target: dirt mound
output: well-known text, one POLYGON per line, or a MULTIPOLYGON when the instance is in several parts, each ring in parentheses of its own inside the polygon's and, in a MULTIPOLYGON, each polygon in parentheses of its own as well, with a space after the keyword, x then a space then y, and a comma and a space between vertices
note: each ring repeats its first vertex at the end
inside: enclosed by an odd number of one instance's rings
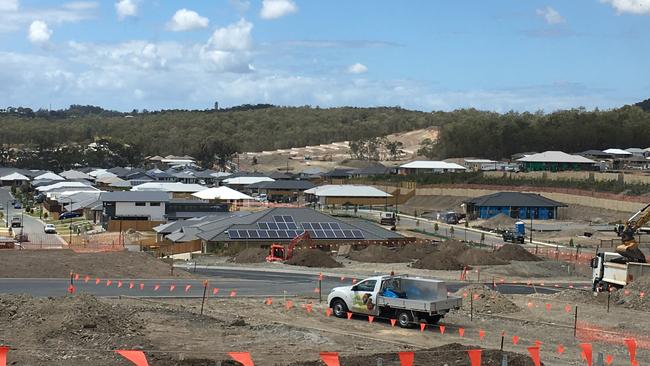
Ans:
MULTIPOLYGON (((600 304, 607 304, 607 293, 599 293, 596 297, 591 290, 575 289, 568 289, 549 295, 549 296, 554 299, 561 301, 565 301, 571 303, 600 304)), ((614 303, 612 300, 612 304, 614 303)))
POLYGON ((458 253, 463 251, 467 249, 468 247, 463 243, 459 241, 452 240, 448 240, 437 244, 437 250, 442 251, 446 251, 458 253))
POLYGON ((482 285, 469 285, 458 290, 454 295, 465 298, 462 304, 462 309, 465 311, 470 311, 470 306, 473 306, 474 311, 478 313, 487 313, 491 314, 506 313, 513 313, 518 311, 521 309, 506 297, 500 293, 482 285), (473 305, 470 302, 470 296, 472 296, 473 305))
POLYGON ((266 258, 268 254, 268 249, 260 248, 247 248, 240 252, 230 260, 235 263, 260 263, 265 262, 266 258))
POLYGON ((459 262, 465 265, 504 265, 510 263, 504 260, 497 257, 492 253, 481 249, 468 247, 467 249, 463 251, 458 254, 458 258, 459 262))
MULTIPOLYGON (((414 351, 414 366, 437 365, 469 365, 470 362, 467 350, 478 348, 475 346, 467 346, 456 343, 453 343, 434 348, 414 351)), ((532 359, 528 355, 509 352, 505 352, 493 349, 485 349, 482 351, 481 364, 485 366, 501 366, 504 353, 508 358, 508 366, 534 366, 532 359)), ((364 366, 378 364, 377 359, 383 359, 383 364, 392 365, 397 365, 401 363, 397 352, 368 355, 363 355, 344 357, 340 357, 341 364, 348 366, 364 366)), ((305 361, 290 364, 290 366, 322 366, 322 361, 305 361)))
POLYGON ((342 267, 342 264, 333 259, 329 254, 321 250, 317 249, 305 249, 294 253, 293 257, 286 261, 287 264, 301 266, 312 267, 333 268, 342 267))
POLYGON ((565 262, 545 261, 532 262, 520 261, 513 261, 512 263, 501 266, 495 266, 483 269, 482 271, 485 275, 496 276, 500 276, 508 278, 518 277, 523 278, 547 278, 565 275, 569 276, 569 270, 573 265, 565 262))
POLYGON ((155 258, 147 253, 123 251, 115 252, 83 253, 76 253, 70 250, 3 250, 2 255, 2 266, 0 266, 0 277, 13 278, 17 277, 28 278, 65 278, 69 276, 70 271, 84 275, 103 278, 171 278, 175 277, 192 278, 190 274, 183 270, 175 268, 172 276, 169 264, 155 258))
POLYGON ((620 290, 616 291, 612 294, 612 299, 617 305, 637 310, 650 311, 650 276, 646 275, 638 278, 620 290), (641 293, 643 293, 643 297, 641 297, 641 293))
POLYGON ((515 224, 518 220, 510 217, 504 214, 499 214, 491 218, 484 221, 481 226, 492 229, 508 230, 512 230, 515 224))
POLYGON ((83 294, 56 298, 36 298, 24 295, 13 296, 9 295, 0 295, 0 329, 3 329, 2 339, 25 348, 32 346, 45 349, 63 349, 59 351, 34 351, 24 355, 19 352, 12 355, 18 364, 73 364, 77 365, 100 364, 110 364, 105 358, 113 359, 112 363, 117 365, 117 357, 111 354, 99 354, 92 349, 111 349, 137 346, 144 347, 148 346, 145 336, 146 323, 138 318, 139 313, 138 309, 107 304, 92 296, 83 294), (68 348, 78 349, 73 352, 63 351, 68 348), (20 362, 22 357, 27 357, 29 361, 20 362), (104 358, 100 363, 98 357, 104 358), (40 359, 43 363, 35 362, 40 359))
POLYGON ((453 270, 462 269, 466 266, 469 267, 475 265, 503 265, 508 264, 508 262, 495 256, 494 254, 477 248, 469 247, 462 243, 457 241, 450 240, 438 244, 435 250, 423 256, 411 266, 415 268, 435 270, 453 270))
POLYGON ((410 260, 414 260, 419 259, 430 253, 434 252, 436 250, 435 246, 420 244, 409 243, 402 247, 398 250, 399 256, 405 261, 410 260))
POLYGON ((519 245, 513 244, 505 244, 495 251, 495 256, 501 259, 505 260, 528 261, 542 261, 542 259, 529 252, 525 249, 519 245))
POLYGON ((349 258, 356 261, 374 263, 388 263, 405 262, 397 250, 380 245, 371 245, 359 251, 352 251, 349 256, 349 258))
POLYGON ((420 269, 437 270, 460 270, 464 268, 464 265, 459 262, 455 257, 437 251, 432 253, 421 258, 411 265, 411 267, 420 269))

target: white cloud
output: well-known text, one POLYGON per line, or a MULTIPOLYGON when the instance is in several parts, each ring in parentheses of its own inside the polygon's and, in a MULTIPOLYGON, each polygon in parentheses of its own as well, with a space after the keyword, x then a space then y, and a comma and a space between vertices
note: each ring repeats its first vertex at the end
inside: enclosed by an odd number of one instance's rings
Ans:
POLYGON ((224 51, 236 51, 247 50, 251 48, 252 42, 251 32, 253 28, 253 24, 241 18, 237 23, 232 24, 225 27, 216 29, 208 42, 216 49, 224 51))
POLYGON ((226 71, 240 73, 253 71, 253 67, 250 64, 251 58, 252 38, 251 33, 253 28, 253 24, 241 18, 238 22, 221 28, 216 29, 206 44, 202 47, 200 51, 202 59, 208 61, 213 71, 221 72, 226 71))
POLYGON ((603 3, 608 3, 616 10, 618 14, 627 13, 637 14, 639 15, 650 14, 650 0, 599 0, 603 3))
POLYGON ((347 69, 348 73, 355 74, 360 74, 364 73, 368 71, 368 68, 364 65, 360 63, 356 63, 352 65, 350 65, 347 69))
POLYGON ((72 2, 66 3, 62 5, 63 8, 71 10, 88 10, 95 9, 99 7, 99 3, 98 2, 88 1, 74 1, 72 2))
POLYGON ((138 11, 137 4, 135 0, 120 0, 115 3, 115 7, 118 17, 118 19, 122 20, 128 17, 132 17, 137 16, 138 11))
POLYGON ((0 0, 0 11, 4 12, 5 11, 17 11, 19 7, 19 3, 18 0, 0 0))
POLYGON ((74 22, 95 18, 96 8, 91 7, 89 2, 81 2, 65 3, 57 7, 38 7, 32 6, 25 8, 19 8, 20 4, 16 1, 6 0, 0 0, 0 33, 7 32, 22 31, 31 24, 34 20, 44 20, 50 25, 74 22))
POLYGON ((199 15, 197 12, 183 8, 177 11, 173 16, 171 20, 167 25, 167 29, 174 31, 186 31, 201 28, 205 28, 208 26, 209 22, 208 18, 199 15))
POLYGON ((28 38, 32 43, 37 44, 42 44, 48 42, 53 32, 52 31, 45 22, 39 20, 35 20, 30 24, 28 34, 28 38))
POLYGON ((250 1, 248 0, 231 0, 229 1, 232 7, 234 7, 237 12, 242 13, 246 12, 250 7, 250 1))
POLYGON ((549 6, 545 7, 545 8, 536 10, 537 15, 544 18, 545 22, 549 24, 558 24, 566 22, 565 18, 555 9, 549 6))
POLYGON ((295 3, 291 0, 262 0, 262 8, 260 12, 260 16, 264 19, 274 19, 293 13, 297 12, 298 8, 295 3))

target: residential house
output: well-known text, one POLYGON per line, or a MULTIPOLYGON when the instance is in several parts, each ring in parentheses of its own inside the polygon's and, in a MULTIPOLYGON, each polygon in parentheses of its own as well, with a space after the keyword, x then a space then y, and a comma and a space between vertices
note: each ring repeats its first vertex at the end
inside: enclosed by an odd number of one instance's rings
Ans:
POLYGON ((559 151, 546 151, 546 152, 530 155, 517 160, 522 166, 523 170, 528 171, 565 171, 569 170, 574 171, 591 171, 596 170, 596 162, 583 156, 577 155, 572 155, 559 151))
POLYGON ((465 201, 466 213, 471 219, 488 219, 500 214, 519 219, 528 219, 532 218, 538 220, 557 219, 559 215, 559 208, 568 206, 562 203, 549 199, 538 194, 517 192, 499 192, 492 194, 473 198, 465 201))
POLYGON ((367 206, 378 205, 382 206, 393 205, 389 198, 393 196, 372 186, 358 185, 322 185, 304 191, 306 201, 321 206, 341 205, 358 206, 367 206))
POLYGON ((398 169, 399 173, 403 175, 418 174, 443 173, 448 173, 463 172, 467 171, 467 168, 458 164, 442 161, 414 161, 409 163, 401 165, 398 169))
POLYGON ((100 199, 103 204, 102 225, 110 231, 116 231, 116 225, 111 225, 112 221, 120 223, 123 230, 127 228, 132 228, 136 225, 123 224, 122 221, 151 221, 159 223, 166 220, 166 204, 170 201, 169 193, 160 191, 149 191, 141 192, 128 191, 124 192, 105 192, 100 195, 100 199))

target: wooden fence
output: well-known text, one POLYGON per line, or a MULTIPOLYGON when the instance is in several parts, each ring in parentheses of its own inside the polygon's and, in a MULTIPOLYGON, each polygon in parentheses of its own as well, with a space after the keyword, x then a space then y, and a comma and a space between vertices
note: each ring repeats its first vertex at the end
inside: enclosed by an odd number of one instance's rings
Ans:
POLYGON ((200 240, 196 240, 188 242, 169 244, 161 244, 160 246, 151 248, 155 257, 162 257, 166 256, 201 251, 202 249, 202 244, 200 240))
POLYGON ((138 231, 152 231, 154 227, 155 227, 166 222, 162 221, 126 220, 109 220, 108 224, 107 231, 112 232, 129 231, 127 230, 132 229, 138 231))

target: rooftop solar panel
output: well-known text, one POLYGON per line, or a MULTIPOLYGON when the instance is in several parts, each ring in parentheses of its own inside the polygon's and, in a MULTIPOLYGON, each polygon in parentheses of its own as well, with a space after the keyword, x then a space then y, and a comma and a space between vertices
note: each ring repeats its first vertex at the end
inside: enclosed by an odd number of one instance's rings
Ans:
POLYGON ((268 224, 269 223, 262 222, 257 224, 260 229, 268 230, 269 229, 268 224))

